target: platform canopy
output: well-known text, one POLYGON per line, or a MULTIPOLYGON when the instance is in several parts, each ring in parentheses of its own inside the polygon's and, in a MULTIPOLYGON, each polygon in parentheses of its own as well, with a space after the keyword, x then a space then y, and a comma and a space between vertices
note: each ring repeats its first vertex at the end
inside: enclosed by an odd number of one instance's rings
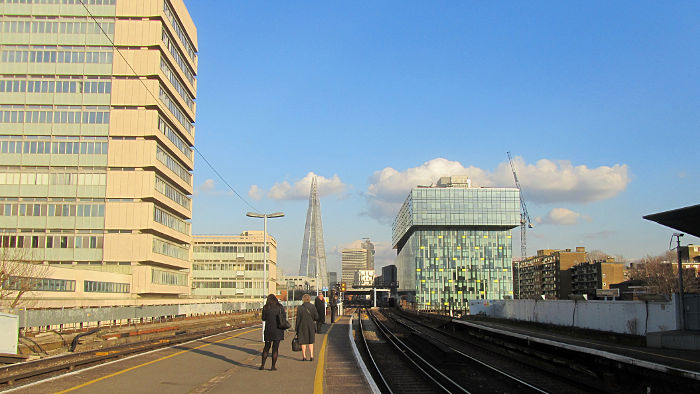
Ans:
POLYGON ((697 237, 700 237, 700 204, 644 216, 643 218, 697 237))

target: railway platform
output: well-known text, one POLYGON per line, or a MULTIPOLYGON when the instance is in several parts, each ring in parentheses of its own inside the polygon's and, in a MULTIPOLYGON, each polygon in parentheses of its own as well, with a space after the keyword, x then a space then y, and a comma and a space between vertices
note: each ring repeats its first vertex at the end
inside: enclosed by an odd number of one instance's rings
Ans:
POLYGON ((295 333, 289 330, 280 345, 276 372, 270 370, 272 357, 268 357, 265 370, 259 370, 263 345, 260 326, 236 330, 174 346, 128 357, 85 369, 67 373, 16 388, 4 387, 7 392, 26 393, 91 393, 95 392, 112 393, 152 393, 166 391, 170 393, 265 393, 275 392, 296 393, 332 393, 347 392, 372 393, 353 354, 351 342, 351 316, 342 316, 334 325, 326 324, 322 333, 315 335, 314 362, 302 361, 301 352, 292 352, 291 341, 295 333))

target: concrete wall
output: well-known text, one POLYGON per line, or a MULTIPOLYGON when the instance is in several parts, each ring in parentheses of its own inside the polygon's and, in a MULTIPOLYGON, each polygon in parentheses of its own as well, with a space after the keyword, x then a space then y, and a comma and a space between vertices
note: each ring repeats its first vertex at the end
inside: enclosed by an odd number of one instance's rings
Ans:
POLYGON ((19 327, 19 319, 17 315, 15 315, 0 313, 0 333, 3 333, 0 336, 0 353, 17 354, 18 337, 19 327))
POLYGON ((490 317, 596 330, 636 335, 645 335, 649 332, 665 331, 678 329, 676 317, 675 297, 671 302, 617 301, 527 300, 473 300, 469 302, 470 314, 474 315, 482 313, 490 317))

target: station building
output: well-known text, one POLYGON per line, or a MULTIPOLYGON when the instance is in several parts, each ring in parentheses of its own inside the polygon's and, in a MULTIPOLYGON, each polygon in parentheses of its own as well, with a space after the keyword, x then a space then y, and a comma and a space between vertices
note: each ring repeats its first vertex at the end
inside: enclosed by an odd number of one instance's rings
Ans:
MULTIPOLYGON (((193 235, 192 295, 200 297, 233 298, 244 300, 262 300, 268 295, 264 293, 264 252, 264 242, 263 231, 247 231, 237 236, 227 235, 193 235)), ((267 267, 268 293, 277 294, 277 241, 268 234, 267 239, 267 267)))
MULTIPOLYGON (((32 291, 24 297, 36 307, 62 307, 137 304, 173 302, 190 291, 191 204, 197 61, 197 30, 182 0, 28 0, 16 1, 4 0, 0 2, 0 247, 20 250, 31 260, 42 262, 46 269, 41 278, 33 278, 32 291)), ((20 286, 23 278, 15 277, 3 286, 20 286)))
POLYGON ((511 229, 520 224, 519 190, 515 188, 489 188, 473 186, 467 176, 442 177, 434 186, 419 186, 412 189, 394 220, 392 241, 397 253, 398 294, 416 303, 417 308, 437 310, 467 310, 469 299, 502 299, 513 296, 512 270, 512 242, 511 229))

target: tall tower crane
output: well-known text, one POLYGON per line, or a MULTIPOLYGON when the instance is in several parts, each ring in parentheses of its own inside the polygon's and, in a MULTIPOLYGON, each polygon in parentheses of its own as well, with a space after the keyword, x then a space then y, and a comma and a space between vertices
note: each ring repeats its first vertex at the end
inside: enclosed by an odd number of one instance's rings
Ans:
POLYGON ((520 208, 521 247, 521 261, 527 257, 526 229, 527 228, 533 228, 529 215, 525 201, 522 189, 518 179, 517 174, 512 158, 510 151, 507 152, 509 161, 513 174, 517 189, 519 190, 520 204, 520 208))

